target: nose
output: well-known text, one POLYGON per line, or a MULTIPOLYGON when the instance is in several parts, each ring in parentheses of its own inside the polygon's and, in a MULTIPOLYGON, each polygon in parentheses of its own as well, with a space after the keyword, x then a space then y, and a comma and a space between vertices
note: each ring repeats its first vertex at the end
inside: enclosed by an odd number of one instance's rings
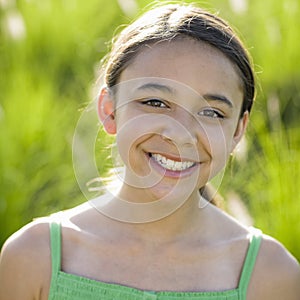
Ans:
POLYGON ((194 146, 198 143, 199 124, 196 124, 196 121, 192 114, 185 110, 181 108, 177 110, 177 112, 168 118, 168 122, 166 122, 162 130, 161 134, 164 139, 169 140, 177 146, 194 146))

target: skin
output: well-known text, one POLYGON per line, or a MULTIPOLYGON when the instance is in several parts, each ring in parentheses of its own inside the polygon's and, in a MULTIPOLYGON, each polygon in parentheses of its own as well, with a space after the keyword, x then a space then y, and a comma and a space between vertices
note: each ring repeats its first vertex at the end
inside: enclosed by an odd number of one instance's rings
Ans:
MULTIPOLYGON (((192 40, 180 40, 170 43, 157 45, 143 51, 121 75, 120 81, 125 82, 145 77, 152 78, 139 83, 134 84, 132 100, 126 101, 117 100, 115 116, 116 132, 121 130, 125 133, 118 139, 119 151, 125 153, 124 157, 128 157, 127 168, 130 177, 130 171, 143 175, 148 158, 143 153, 154 152, 175 160, 182 159, 198 163, 197 167, 187 180, 179 180, 183 188, 194 174, 199 178, 193 189, 197 190, 205 184, 209 178, 214 177, 224 166, 230 154, 243 135, 248 119, 248 113, 244 113, 243 119, 239 119, 243 94, 239 77, 230 62, 211 47, 192 40), (160 84, 171 88, 171 91, 155 89, 139 89, 139 87, 155 83, 157 80, 151 77, 161 78, 160 84), (200 51, 187 55, 183 45, 189 43, 200 51), (231 107, 224 101, 213 101, 206 95, 219 95, 228 99, 231 107), (152 106, 144 101, 152 98, 160 101, 159 108, 152 106), (214 115, 222 114, 222 118, 214 115), (214 114, 212 118, 208 113, 214 114), (165 83, 164 78, 168 78, 165 83), (133 143, 128 143, 129 139, 133 143)), ((163 180, 152 189, 152 196, 155 200, 160 198, 163 194, 158 189, 170 191, 175 183, 171 175, 164 174, 163 180)), ((124 185, 128 192, 124 190, 124 196, 127 200, 135 191, 124 185)), ((149 194, 149 189, 142 189, 140 192, 149 194)))
MULTIPOLYGON (((157 127, 150 119, 146 121, 152 130, 143 136, 133 133, 128 142, 120 137, 119 146, 127 149, 128 157, 126 164, 128 171, 126 179, 138 186, 124 184, 118 196, 133 201, 140 199, 149 203, 174 190, 174 186, 187 183, 173 176, 166 176, 157 184, 144 191, 137 184, 141 184, 134 175, 145 175, 143 166, 148 166, 149 158, 145 153, 160 151, 165 155, 181 156, 195 160, 204 157, 205 162, 200 172, 197 167, 186 177, 196 177, 194 188, 180 208, 168 216, 154 222, 138 224, 118 222, 99 213, 87 203, 64 213, 62 224, 63 249, 62 254, 62 271, 106 282, 113 282, 147 290, 198 291, 214 291, 232 289, 237 287, 248 245, 248 229, 217 208, 209 204, 203 209, 198 208, 198 189, 204 184, 208 174, 219 171, 225 162, 218 149, 222 144, 227 157, 242 137, 248 120, 247 112, 240 120, 239 113, 242 102, 241 82, 235 68, 221 53, 207 45, 189 40, 182 40, 164 44, 159 44, 142 51, 121 75, 120 82, 147 76, 167 78, 188 86, 199 95, 212 94, 224 95, 233 103, 233 108, 229 110, 219 103, 207 100, 215 109, 226 111, 226 118, 218 121, 219 126, 215 125, 216 120, 200 114, 199 120, 189 116, 203 110, 204 106, 193 99, 186 104, 179 103, 182 99, 179 94, 156 95, 173 100, 169 111, 162 110, 160 114, 172 116, 167 123, 157 127), (203 131, 203 126, 210 132, 218 132, 220 125, 226 141, 220 144, 218 139, 210 139, 210 147, 203 131), (178 135, 179 129, 173 130, 174 118, 190 130, 190 135, 178 135)), ((51 266, 49 243, 49 218, 43 218, 29 224, 13 235, 3 247, 0 263, 0 299, 47 299, 50 284, 51 266)), ((264 236, 248 290, 247 300, 294 300, 299 299, 300 289, 300 273, 298 263, 279 242, 269 237, 264 236)), ((99 114, 107 131, 112 134, 130 130, 130 121, 155 108, 138 104, 135 97, 126 105, 115 111, 116 101, 104 88, 99 98, 99 114)), ((161 169, 155 169, 154 176, 161 169)))

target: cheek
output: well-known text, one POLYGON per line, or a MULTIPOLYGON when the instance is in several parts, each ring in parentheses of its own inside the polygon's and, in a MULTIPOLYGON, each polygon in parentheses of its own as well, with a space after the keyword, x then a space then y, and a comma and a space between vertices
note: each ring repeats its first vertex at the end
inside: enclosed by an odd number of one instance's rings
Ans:
POLYGON ((219 125, 214 125, 212 126, 203 126, 204 139, 203 141, 205 144, 209 152, 213 154, 211 155, 217 157, 219 156, 223 156, 227 157, 230 154, 233 134, 232 130, 228 127, 219 125))
POLYGON ((142 144, 154 134, 160 134, 162 128, 161 123, 162 117, 158 115, 154 114, 138 114, 122 112, 122 115, 126 115, 126 120, 125 118, 121 118, 117 120, 117 144, 120 155, 125 164, 130 165, 134 164, 135 161, 140 158, 137 156, 142 149, 142 144))
POLYGON ((210 173, 209 177, 210 179, 217 175, 225 166, 231 153, 232 137, 231 131, 226 128, 220 127, 222 126, 217 126, 217 128, 206 128, 205 132, 206 132, 205 144, 206 150, 211 158, 210 173))

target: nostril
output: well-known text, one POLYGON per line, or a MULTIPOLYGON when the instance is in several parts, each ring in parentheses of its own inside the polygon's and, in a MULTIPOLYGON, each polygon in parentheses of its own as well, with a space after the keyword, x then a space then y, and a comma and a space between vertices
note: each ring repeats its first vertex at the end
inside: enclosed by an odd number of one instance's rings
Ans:
POLYGON ((186 146, 195 147, 198 143, 198 139, 189 132, 183 132, 179 130, 177 132, 173 133, 166 134, 166 133, 160 135, 163 140, 169 143, 171 143, 177 147, 186 146))

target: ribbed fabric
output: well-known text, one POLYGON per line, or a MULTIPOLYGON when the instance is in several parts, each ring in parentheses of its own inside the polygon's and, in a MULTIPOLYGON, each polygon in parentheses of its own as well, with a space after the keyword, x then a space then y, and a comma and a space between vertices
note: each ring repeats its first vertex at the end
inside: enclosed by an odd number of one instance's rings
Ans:
POLYGON ((217 292, 173 292, 165 291, 157 292, 145 291, 118 284, 106 283, 67 273, 61 271, 61 228, 59 222, 53 221, 50 225, 50 229, 52 268, 52 273, 50 290, 49 295, 49 300, 127 300, 171 300, 175 299, 186 300, 190 299, 195 300, 246 300, 246 296, 249 283, 261 242, 261 232, 253 228, 245 261, 238 288, 236 289, 217 292))

